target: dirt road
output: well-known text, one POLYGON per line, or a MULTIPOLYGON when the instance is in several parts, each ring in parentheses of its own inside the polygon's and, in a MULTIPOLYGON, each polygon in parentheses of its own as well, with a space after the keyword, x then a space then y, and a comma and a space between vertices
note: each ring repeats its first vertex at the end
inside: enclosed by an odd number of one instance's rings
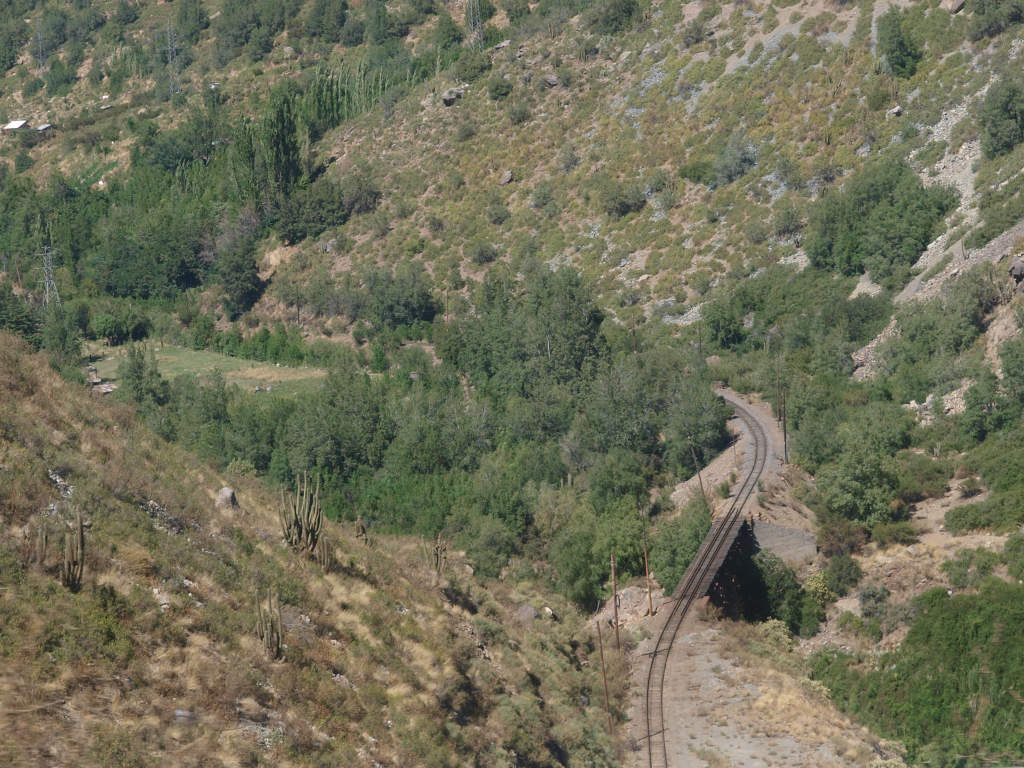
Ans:
MULTIPOLYGON (((744 651, 748 637, 737 643, 736 633, 756 634, 760 629, 741 624, 717 624, 702 617, 697 603, 681 623, 664 665, 660 711, 663 728, 650 743, 658 743, 657 761, 649 759, 644 692, 649 689, 650 659, 673 603, 664 603, 658 615, 640 624, 652 636, 640 644, 634 657, 636 693, 633 709, 636 768, 665 764, 670 768, 686 766, 818 766, 863 765, 873 757, 868 734, 834 711, 822 692, 808 686, 802 675, 778 672, 744 651)), ((767 440, 757 447, 766 452, 762 480, 770 482, 783 466, 783 435, 767 404, 759 403, 730 390, 721 389, 723 398, 758 423, 767 440)), ((743 419, 733 419, 729 426, 737 436, 736 449, 729 449, 706 469, 709 476, 735 474, 737 487, 748 474, 755 460, 755 437, 743 419)))

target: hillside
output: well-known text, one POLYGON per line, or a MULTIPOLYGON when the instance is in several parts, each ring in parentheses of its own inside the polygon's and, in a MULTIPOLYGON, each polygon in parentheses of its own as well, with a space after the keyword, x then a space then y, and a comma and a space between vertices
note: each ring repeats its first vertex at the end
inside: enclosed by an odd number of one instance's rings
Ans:
MULTIPOLYGON (((219 474, 135 424, 130 408, 96 401, 81 386, 64 384, 43 361, 6 334, 0 341, 0 506, 2 513, 0 588, 0 761, 7 765, 503 765, 513 758, 540 765, 564 760, 614 764, 619 744, 608 734, 596 640, 578 611, 523 574, 514 583, 481 585, 456 551, 449 551, 437 579, 427 541, 374 534, 366 547, 350 527, 328 524, 325 532, 335 563, 328 570, 290 550, 281 539, 276 495, 249 478, 219 474), (81 589, 64 589, 59 580, 63 531, 76 512, 85 519, 85 566, 81 589), (271 659, 255 633, 257 597, 277 594, 284 626, 281 659, 271 659), (238 506, 217 506, 217 491, 230 480, 238 506), (50 532, 44 563, 34 563, 40 529, 50 532)), ((622 711, 624 662, 607 648, 612 703, 622 711)))
MULTIPOLYGON (((589 615, 619 586, 644 584, 648 554, 657 584, 670 594, 735 483, 728 410, 717 385, 757 399, 781 427, 785 464, 747 512, 816 540, 817 555, 791 567, 766 551, 744 558, 699 647, 749 680, 771 679, 801 717, 831 702, 839 759, 866 765, 876 757, 930 767, 1008 764, 1022 761, 1019 633, 1024 512, 1024 269, 1022 6, 1017 0, 751 0, 670 4, 657 0, 261 1, 3 0, 0 27, 0 119, 16 122, 0 138, 0 326, 8 397, 2 401, 4 606, 17 630, 0 636, 11 704, 34 751, 52 729, 60 756, 12 754, 12 760, 103 760, 123 749, 155 762, 199 760, 200 747, 225 763, 305 763, 604 765, 625 761, 627 670, 614 654, 612 735, 607 735, 589 615), (306 476, 317 482, 338 569, 330 573, 283 545, 275 507, 306 476), (87 518, 86 585, 76 593, 58 587, 55 554, 44 569, 30 565, 41 520, 62 491, 49 474, 76 489, 51 511, 54 539, 76 506, 87 518), (252 634, 258 592, 274 585, 286 625, 284 661, 268 661, 252 634), (431 575, 432 543, 450 545, 448 570, 431 575), (221 485, 236 488, 239 508, 211 506, 221 485), (364 523, 376 543, 368 549, 353 538, 364 523)), ((625 646, 644 641, 649 626, 636 617, 625 646)), ((693 757, 714 766, 728 740, 693 757)), ((816 760, 803 725, 801 759, 816 760)))

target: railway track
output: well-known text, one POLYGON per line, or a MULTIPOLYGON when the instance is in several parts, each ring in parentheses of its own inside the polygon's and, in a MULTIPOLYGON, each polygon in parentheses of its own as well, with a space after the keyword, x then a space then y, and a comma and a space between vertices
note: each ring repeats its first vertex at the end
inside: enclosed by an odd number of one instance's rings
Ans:
POLYGON ((726 513, 713 523, 709 533, 672 596, 671 611, 662 628, 654 649, 651 653, 645 692, 645 709, 649 768, 670 768, 664 716, 664 677, 672 644, 687 612, 695 601, 707 593, 732 544, 742 523, 742 511, 764 469, 768 451, 767 437, 757 420, 740 402, 726 395, 722 396, 734 409, 737 416, 747 427, 753 439, 753 453, 749 468, 726 513))

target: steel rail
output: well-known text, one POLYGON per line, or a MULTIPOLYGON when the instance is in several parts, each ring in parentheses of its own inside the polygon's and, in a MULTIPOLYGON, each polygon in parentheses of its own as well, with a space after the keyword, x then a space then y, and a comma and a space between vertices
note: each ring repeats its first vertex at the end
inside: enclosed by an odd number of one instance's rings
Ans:
POLYGON ((738 417, 747 425, 753 438, 753 455, 749 471, 725 514, 712 527, 672 596, 672 609, 659 634, 655 649, 651 652, 645 694, 645 709, 649 768, 669 768, 667 743, 665 737, 664 708, 664 679, 670 651, 679 628, 693 602, 710 588, 709 572, 723 561, 735 536, 734 528, 764 468, 767 457, 767 437, 757 420, 737 400, 723 395, 723 399, 733 407, 738 417))

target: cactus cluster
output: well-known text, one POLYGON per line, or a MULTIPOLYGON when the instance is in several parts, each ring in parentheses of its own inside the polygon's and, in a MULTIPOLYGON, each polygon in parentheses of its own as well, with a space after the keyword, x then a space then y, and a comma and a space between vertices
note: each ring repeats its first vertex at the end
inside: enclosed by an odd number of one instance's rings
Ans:
POLYGON ((294 548, 319 559, 317 552, 323 521, 322 509, 319 497, 320 480, 317 476, 315 488, 311 488, 307 475, 303 473, 301 480, 297 479, 294 499, 289 504, 283 496, 279 514, 283 535, 288 544, 294 548))

